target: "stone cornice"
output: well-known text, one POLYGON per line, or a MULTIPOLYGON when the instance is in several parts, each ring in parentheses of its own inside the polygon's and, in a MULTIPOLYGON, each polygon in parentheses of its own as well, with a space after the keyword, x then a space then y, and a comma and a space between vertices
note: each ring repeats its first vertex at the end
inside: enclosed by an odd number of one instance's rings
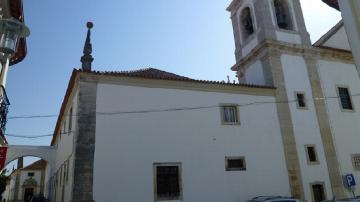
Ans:
POLYGON ((306 46, 302 45, 292 44, 281 42, 270 40, 265 40, 256 47, 246 56, 230 69, 234 71, 238 71, 245 68, 254 62, 258 59, 270 53, 277 52, 289 54, 300 55, 317 55, 319 59, 335 61, 346 63, 354 64, 354 59, 352 53, 349 51, 340 49, 336 49, 325 47, 306 46))
POLYGON ((225 93, 238 94, 242 94, 264 96, 274 96, 275 92, 275 88, 262 88, 250 87, 238 85, 231 85, 213 84, 190 82, 186 82, 167 80, 148 79, 142 78, 126 77, 122 77, 110 75, 95 75, 91 73, 82 72, 80 77, 80 81, 91 82, 102 84, 122 85, 135 86, 149 88, 177 89, 182 90, 187 90, 209 92, 225 93))

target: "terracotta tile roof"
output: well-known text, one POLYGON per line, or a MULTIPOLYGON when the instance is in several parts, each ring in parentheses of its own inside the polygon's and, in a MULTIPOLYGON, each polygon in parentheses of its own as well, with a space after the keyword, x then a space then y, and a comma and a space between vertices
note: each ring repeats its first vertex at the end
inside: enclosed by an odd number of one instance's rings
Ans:
POLYGON ((340 10, 338 0, 321 0, 330 6, 338 10, 340 10))
MULTIPOLYGON (((235 83, 229 83, 222 81, 200 80, 194 79, 168 72, 153 68, 145 68, 147 69, 142 69, 131 71, 94 71, 90 72, 90 73, 98 75, 111 75, 116 76, 133 77, 149 79, 167 80, 180 81, 210 84, 226 85, 231 86, 240 86, 254 88, 263 88, 274 89, 274 87, 272 86, 267 86, 251 84, 235 83)), ((81 72, 83 71, 81 70, 76 70, 81 72)))
POLYGON ((21 169, 24 170, 41 170, 46 168, 47 161, 46 163, 46 161, 41 159, 42 160, 39 160, 21 169))
POLYGON ((167 80, 183 82, 204 83, 202 84, 218 85, 235 86, 251 88, 275 89, 275 86, 265 86, 250 84, 228 83, 220 81, 199 80, 193 79, 183 76, 153 68, 145 68, 147 69, 142 69, 131 71, 94 71, 90 72, 81 70, 74 69, 71 76, 60 110, 58 118, 56 124, 52 140, 51 139, 51 143, 52 147, 55 143, 56 138, 61 126, 61 120, 64 115, 66 106, 69 100, 69 98, 74 88, 75 83, 78 73, 84 73, 96 75, 104 75, 124 77, 129 77, 149 79, 160 80, 167 80))

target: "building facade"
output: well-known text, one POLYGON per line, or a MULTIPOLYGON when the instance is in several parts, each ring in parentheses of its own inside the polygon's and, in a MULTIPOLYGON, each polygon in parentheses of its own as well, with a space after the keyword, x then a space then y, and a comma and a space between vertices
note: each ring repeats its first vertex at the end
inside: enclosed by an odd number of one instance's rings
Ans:
POLYGON ((39 160, 24 168, 21 168, 13 171, 9 177, 9 180, 5 190, 2 196, 3 201, 14 202, 29 202, 33 196, 38 195, 45 192, 44 191, 45 174, 45 170, 47 163, 43 160, 39 160))
POLYGON ((231 83, 196 80, 152 68, 126 72, 99 72, 91 70, 91 47, 89 30, 82 60, 84 68, 73 71, 57 122, 51 146, 56 148, 56 163, 45 183, 51 201, 62 202, 99 201, 103 202, 118 201, 134 202, 143 201, 177 201, 194 202, 203 201, 214 202, 219 201, 230 202, 245 201, 258 195, 283 195, 296 197, 304 201, 319 201, 336 197, 351 197, 353 192, 360 196, 360 190, 354 186, 352 190, 344 185, 344 175, 351 174, 360 181, 360 138, 359 132, 360 82, 345 31, 341 22, 312 45, 305 25, 299 0, 234 0, 227 9, 230 13, 234 31, 236 64, 232 68, 238 77, 240 83, 231 83))

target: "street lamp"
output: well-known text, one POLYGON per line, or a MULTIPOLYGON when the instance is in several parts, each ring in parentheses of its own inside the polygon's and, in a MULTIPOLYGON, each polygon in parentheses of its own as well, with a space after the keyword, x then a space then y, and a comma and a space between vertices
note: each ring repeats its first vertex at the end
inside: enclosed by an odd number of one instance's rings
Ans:
POLYGON ((24 38, 28 36, 29 36, 30 32, 28 28, 23 23, 19 21, 14 18, 9 18, 11 19, 0 19, 0 52, 1 52, 7 55, 11 56, 16 52, 17 44, 17 43, 20 38, 24 38))
POLYGON ((8 19, 0 19, 0 61, 1 65, 0 80, 0 133, 4 134, 7 120, 8 107, 10 104, 6 94, 5 87, 6 79, 9 66, 9 62, 16 52, 17 51, 18 41, 20 38, 24 38, 30 35, 29 29, 23 23, 18 20, 14 18, 10 18, 8 19))

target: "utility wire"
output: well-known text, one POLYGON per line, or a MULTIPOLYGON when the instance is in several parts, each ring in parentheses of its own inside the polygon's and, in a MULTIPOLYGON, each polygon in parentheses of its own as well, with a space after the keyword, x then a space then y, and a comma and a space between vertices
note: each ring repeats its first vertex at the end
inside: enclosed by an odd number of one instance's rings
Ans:
MULTIPOLYGON (((107 112, 96 112, 96 114, 103 116, 109 116, 127 114, 137 114, 154 113, 167 112, 180 111, 199 110, 203 109, 218 108, 222 106, 220 105, 211 105, 209 106, 187 107, 174 108, 160 109, 147 110, 129 111, 107 112)), ((234 105, 234 106, 243 107, 265 104, 283 104, 297 102, 297 100, 293 99, 295 100, 277 101, 269 101, 253 102, 241 104, 234 105)), ((58 117, 58 115, 30 115, 26 116, 18 116, 8 117, 8 120, 23 119, 51 118, 58 117)), ((53 134, 49 134, 33 136, 29 136, 17 134, 5 134, 5 136, 13 137, 18 138, 25 138, 32 139, 48 137, 53 136, 53 134)), ((339 96, 332 96, 328 97, 324 97, 312 98, 306 99, 306 101, 315 101, 339 98, 339 96)), ((73 117, 80 116, 86 116, 90 114, 74 114, 73 117)), ((360 94, 354 94, 350 96, 360 96, 360 94)), ((66 133, 60 133, 63 134, 67 134, 71 133, 71 131, 66 133)))
MULTIPOLYGON (((214 108, 222 107, 219 105, 212 105, 208 106, 186 107, 159 109, 146 110, 130 111, 99 112, 96 112, 96 114, 101 115, 112 115, 131 114, 135 114, 156 113, 162 112, 183 111, 196 110, 214 108)), ((253 102, 241 104, 237 104, 236 106, 241 107, 245 107, 254 105, 269 104, 283 104, 297 102, 297 100, 293 99, 295 100, 274 101, 265 101, 253 102)), ((12 116, 8 117, 8 120, 23 119, 28 119, 49 118, 55 118, 59 116, 54 114, 50 114, 48 115, 30 115, 16 116, 12 116)), ((315 101, 332 99, 339 98, 339 96, 332 96, 330 97, 323 97, 311 98, 305 100, 307 101, 315 101)), ((85 113, 81 114, 76 114, 72 115, 73 117, 78 116, 84 116, 91 115, 88 113, 85 113)), ((354 94, 350 96, 360 96, 360 94, 354 94)))
MULTIPOLYGON (((5 136, 19 138, 35 139, 47 137, 50 137, 54 135, 52 134, 48 134, 33 136, 22 135, 16 134, 5 134, 5 136)), ((68 134, 72 133, 72 131, 68 131, 70 132, 61 133, 61 135, 64 134, 68 134)))

